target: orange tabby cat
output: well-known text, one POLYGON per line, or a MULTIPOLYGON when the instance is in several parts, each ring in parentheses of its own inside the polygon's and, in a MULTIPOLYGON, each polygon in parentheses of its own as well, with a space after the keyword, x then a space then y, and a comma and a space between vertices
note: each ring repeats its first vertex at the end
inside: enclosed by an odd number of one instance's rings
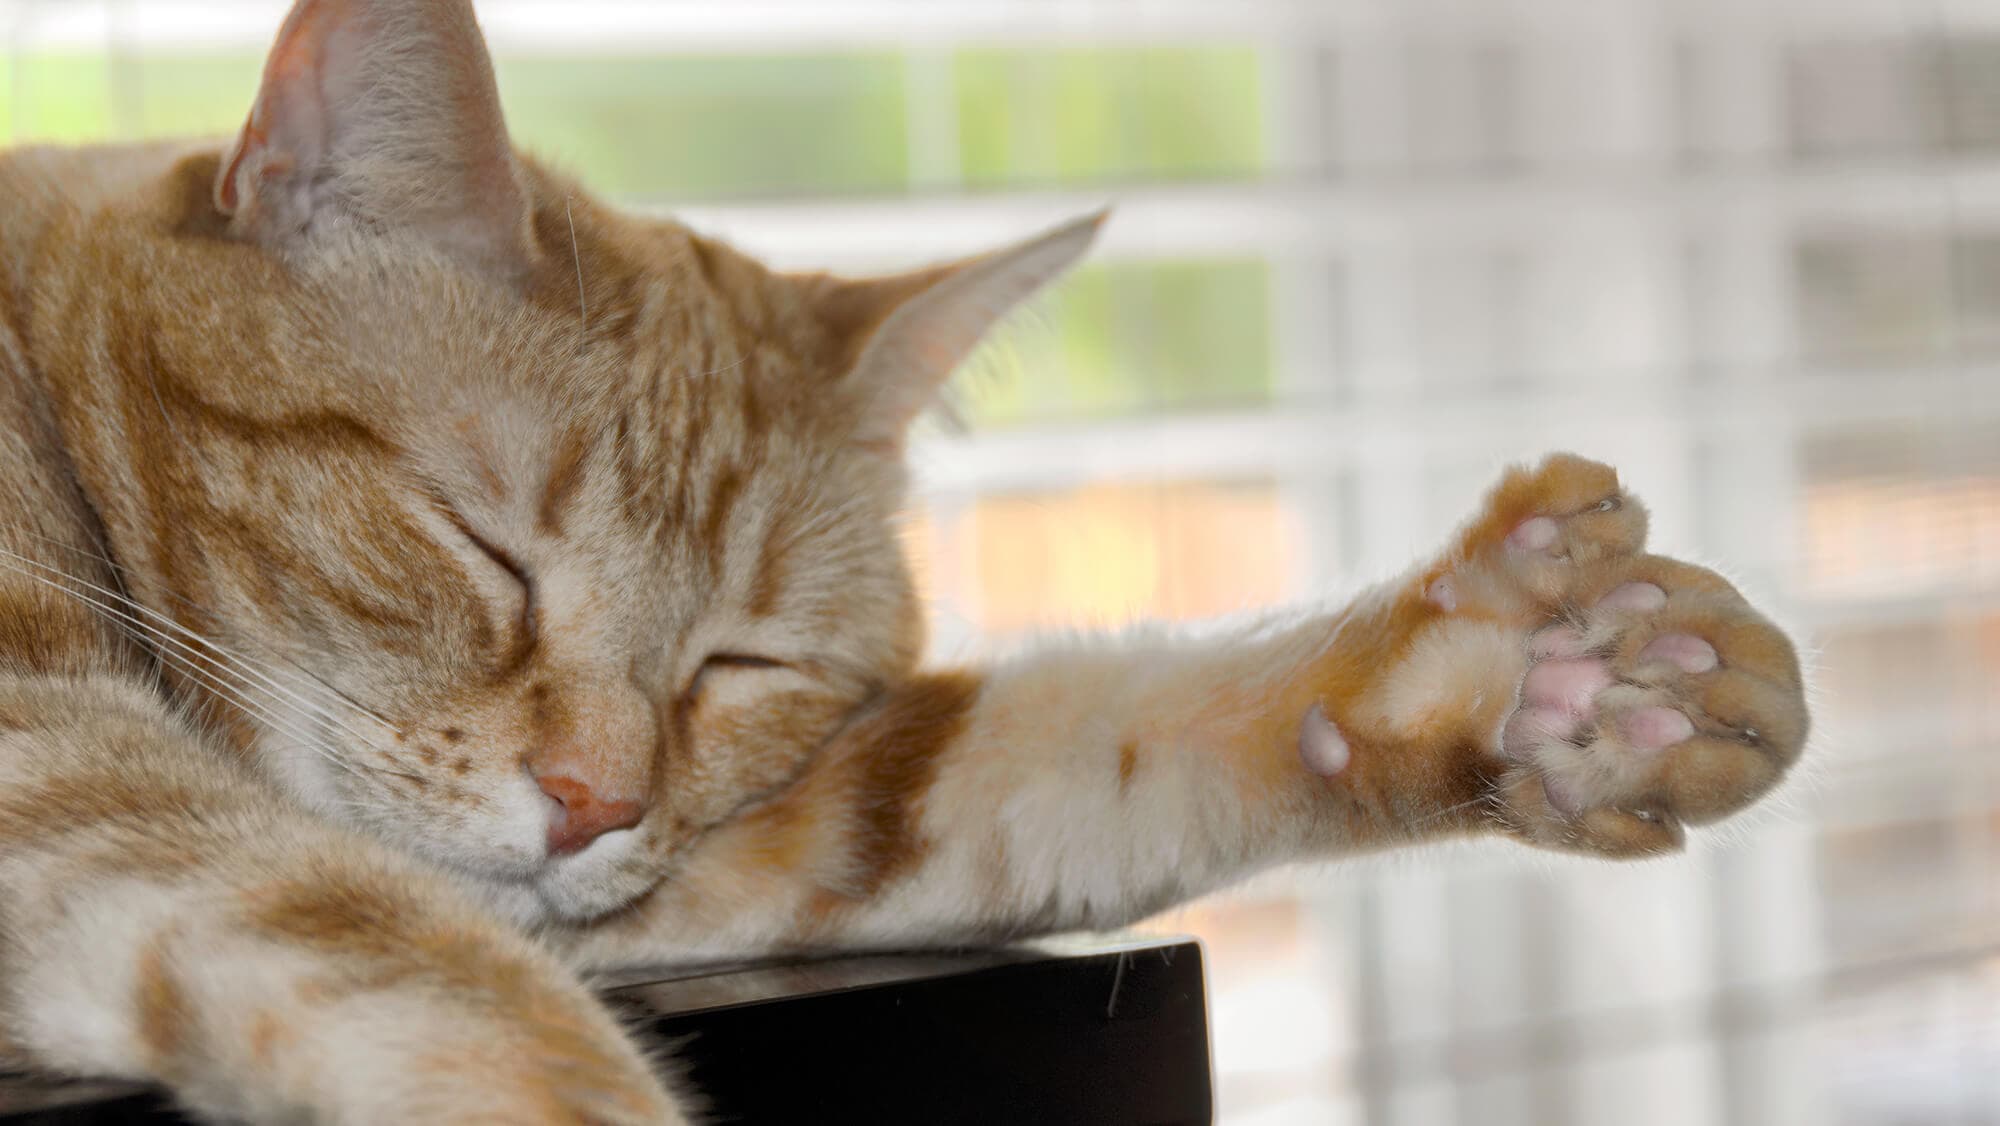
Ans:
POLYGON ((993 322, 1084 253, 1097 218, 970 261, 873 281, 779 274, 674 223, 621 215, 509 146, 479 31, 465 0, 302 0, 282 28, 244 132, 229 150, 18 151, 0 163, 5 324, 0 330, 0 832, 0 1049, 49 1070, 160 1080, 202 1117, 344 1122, 675 1122, 676 1100, 577 976, 593 968, 952 941, 1126 922, 1270 865, 1478 832, 1614 857, 1661 852, 1766 792, 1802 750, 1807 720, 1792 646, 1717 576, 1643 551, 1645 513, 1608 468, 1562 454, 1510 474, 1437 559, 1351 603, 1189 636, 1145 631, 1081 642, 978 671, 918 672, 921 613, 895 539, 905 429, 993 322))

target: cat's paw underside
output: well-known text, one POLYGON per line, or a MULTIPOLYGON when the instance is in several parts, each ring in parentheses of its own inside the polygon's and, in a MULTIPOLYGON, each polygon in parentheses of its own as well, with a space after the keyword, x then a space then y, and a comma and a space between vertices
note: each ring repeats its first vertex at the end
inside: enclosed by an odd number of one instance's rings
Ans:
POLYGON ((1451 554, 1424 576, 1424 596, 1447 623, 1480 621, 1509 628, 1525 658, 1496 668, 1498 705, 1481 720, 1490 725, 1475 742, 1491 768, 1490 812, 1506 831, 1540 845, 1622 856, 1679 848, 1685 824, 1706 824, 1742 809, 1771 789, 1802 751, 1808 723, 1800 666, 1791 642, 1722 577, 1701 567, 1645 552, 1646 510, 1622 490, 1612 468, 1570 455, 1553 455, 1532 469, 1513 471, 1501 482, 1451 554))

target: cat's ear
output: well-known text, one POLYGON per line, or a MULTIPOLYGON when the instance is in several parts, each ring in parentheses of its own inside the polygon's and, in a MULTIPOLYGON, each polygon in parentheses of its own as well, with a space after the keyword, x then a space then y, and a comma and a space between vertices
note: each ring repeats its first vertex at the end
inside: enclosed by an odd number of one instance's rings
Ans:
POLYGON ((529 200, 504 125, 491 64, 468 0, 297 0, 267 59, 259 92, 241 135, 222 163, 213 199, 237 236, 280 248, 294 244, 318 223, 345 221, 388 232, 415 235, 474 266, 515 274, 527 265, 533 244, 529 200))
POLYGON ((968 358, 991 328, 1019 305, 1062 275, 1087 251, 1110 212, 1093 213, 1024 242, 969 259, 908 274, 830 284, 817 299, 824 316, 847 340, 853 360, 842 378, 842 393, 856 397, 861 416, 857 439, 867 444, 900 449, 907 426, 936 399, 949 376, 968 358))

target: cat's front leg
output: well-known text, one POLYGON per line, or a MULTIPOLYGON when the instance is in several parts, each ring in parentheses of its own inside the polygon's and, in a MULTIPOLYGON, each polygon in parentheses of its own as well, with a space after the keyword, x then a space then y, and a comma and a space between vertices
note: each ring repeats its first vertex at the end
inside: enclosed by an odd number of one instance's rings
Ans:
POLYGON ((1615 856, 1677 849, 1686 824, 1705 824, 1742 809, 1771 788, 1802 751, 1808 725, 1799 664, 1791 643, 1722 578, 1694 565, 1644 553, 1646 513, 1607 466, 1560 454, 1534 468, 1510 471, 1443 557, 1379 594, 1377 604, 1346 625, 1311 676, 1320 706, 1301 724, 1302 761, 1329 774, 1328 790, 1354 794, 1395 828, 1419 836, 1443 830, 1492 827, 1536 845, 1615 856), (1326 771, 1338 749, 1344 769, 1326 771))
POLYGON ((1144 628, 1047 647, 988 669, 925 675, 892 687, 851 719, 793 784, 693 842, 665 883, 633 908, 564 937, 587 964, 656 963, 990 939, 1051 930, 1121 925, 1274 864, 1389 848, 1452 835, 1499 831, 1534 844, 1609 855, 1645 854, 1677 847, 1683 829, 1739 810, 1770 788, 1801 750, 1807 721, 1792 645, 1715 574, 1643 552, 1645 513, 1604 466, 1563 455, 1509 475, 1440 558, 1330 614, 1283 614, 1193 631, 1144 628))
POLYGON ((489 915, 448 882, 369 841, 306 816, 204 747, 146 692, 112 679, 0 678, 0 1047, 13 1059, 59 1073, 158 1081, 203 1120, 353 1123, 677 1123, 685 1120, 616 1021, 550 953, 489 915))

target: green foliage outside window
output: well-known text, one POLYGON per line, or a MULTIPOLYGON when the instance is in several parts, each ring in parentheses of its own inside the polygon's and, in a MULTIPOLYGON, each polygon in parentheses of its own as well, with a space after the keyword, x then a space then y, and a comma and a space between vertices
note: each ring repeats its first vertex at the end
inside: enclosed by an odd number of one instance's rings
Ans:
POLYGON ((966 50, 955 57, 962 170, 967 183, 981 186, 1020 183, 1254 178, 1263 163, 1263 117, 1256 52, 1238 48, 1171 47, 1124 49, 966 50))
POLYGON ((1126 263, 1082 268, 1043 307, 1033 311, 985 353, 962 389, 961 401, 971 421, 989 425, 1068 418, 1091 419, 1200 407, 1227 407, 1267 402, 1272 392, 1272 362, 1266 318, 1269 284, 1266 266, 1254 258, 1215 261, 1126 263))
MULTIPOLYGON (((700 200, 894 194, 933 187, 913 184, 910 121, 915 97, 907 57, 892 51, 784 55, 503 57, 496 64, 516 141, 618 199, 669 206, 700 200)), ((1263 162, 1262 105, 1256 52, 1235 47, 1150 47, 1134 49, 968 49, 949 56, 959 177, 965 191, 1001 190, 1016 185, 1109 185, 1256 176, 1263 162)), ((965 388, 968 414, 987 425, 1250 403, 1268 399, 1273 377, 1267 323, 1269 277, 1261 261, 1127 262, 1085 269, 1042 306, 1038 317, 965 388)), ((247 53, 219 55, 45 53, 0 60, 0 136, 15 142, 73 142, 232 133, 240 125, 256 86, 260 59, 247 53)))

